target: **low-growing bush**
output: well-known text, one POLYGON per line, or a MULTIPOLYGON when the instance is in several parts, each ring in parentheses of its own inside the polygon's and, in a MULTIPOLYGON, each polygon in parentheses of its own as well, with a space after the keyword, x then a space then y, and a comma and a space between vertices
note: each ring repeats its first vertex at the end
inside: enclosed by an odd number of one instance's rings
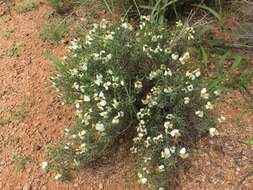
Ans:
POLYGON ((140 183, 152 189, 168 189, 169 185, 168 176, 177 170, 178 164, 191 155, 190 147, 200 137, 209 133, 212 137, 219 134, 215 127, 216 119, 211 112, 214 106, 212 101, 220 94, 219 89, 209 85, 199 67, 201 61, 195 52, 194 29, 180 21, 175 26, 168 29, 154 22, 148 17, 142 17, 139 27, 123 20, 110 22, 106 20, 94 25, 87 33, 86 37, 73 40, 70 46, 71 54, 62 62, 51 55, 49 56, 59 70, 58 74, 52 78, 53 84, 59 92, 59 97, 65 102, 70 102, 76 106, 77 124, 64 130, 64 136, 58 144, 46 146, 51 163, 43 162, 41 166, 45 169, 52 169, 59 173, 54 177, 60 180, 65 179, 71 170, 79 169, 88 163, 110 153, 113 147, 118 145, 117 140, 124 135, 133 139, 132 153, 137 155, 137 175, 140 183))

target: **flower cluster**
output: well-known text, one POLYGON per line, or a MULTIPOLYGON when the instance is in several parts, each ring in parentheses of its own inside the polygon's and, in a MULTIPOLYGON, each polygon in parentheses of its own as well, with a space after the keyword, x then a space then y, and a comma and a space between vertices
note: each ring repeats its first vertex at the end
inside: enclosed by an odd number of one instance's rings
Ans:
MULTIPOLYGON (((73 40, 70 45, 71 56, 67 57, 61 67, 60 73, 53 78, 53 84, 61 94, 60 97, 70 100, 76 108, 77 124, 73 127, 64 129, 64 137, 59 145, 49 147, 48 151, 53 163, 43 162, 42 167, 46 169, 51 166, 58 170, 57 179, 62 179, 65 170, 78 168, 89 162, 106 154, 115 143, 120 135, 125 134, 130 130, 136 131, 136 135, 133 139, 132 153, 139 155, 139 170, 137 175, 140 183, 154 189, 163 190, 167 188, 166 180, 168 173, 176 167, 178 160, 188 158, 190 154, 190 141, 203 134, 218 135, 218 131, 214 127, 215 121, 211 113, 214 106, 212 102, 220 94, 219 90, 209 87, 201 75, 201 71, 198 67, 198 60, 191 51, 195 32, 193 28, 183 25, 180 21, 169 31, 165 28, 152 22, 149 16, 141 17, 140 25, 135 27, 124 20, 114 23, 103 19, 99 24, 94 24, 85 37, 73 40)), ((220 122, 225 118, 219 118, 220 122)))
MULTIPOLYGON (((179 158, 185 159, 190 156, 189 138, 195 138, 196 135, 210 132, 211 137, 218 135, 218 131, 213 127, 214 121, 209 112, 215 107, 211 102, 213 98, 210 96, 215 96, 214 92, 208 92, 207 88, 202 88, 200 69, 188 70, 186 66, 179 59, 175 59, 173 55, 178 53, 173 53, 170 62, 166 65, 161 65, 160 68, 150 72, 150 75, 146 78, 154 85, 142 100, 143 106, 136 115, 139 122, 136 128, 137 134, 134 140, 134 144, 131 150, 132 153, 137 154, 141 157, 141 170, 138 174, 140 183, 147 184, 151 187, 156 188, 164 189, 168 186, 163 181, 154 186, 153 179, 163 179, 169 171, 171 171, 179 158)), ((190 54, 187 52, 180 57, 186 57, 190 65, 190 54)))

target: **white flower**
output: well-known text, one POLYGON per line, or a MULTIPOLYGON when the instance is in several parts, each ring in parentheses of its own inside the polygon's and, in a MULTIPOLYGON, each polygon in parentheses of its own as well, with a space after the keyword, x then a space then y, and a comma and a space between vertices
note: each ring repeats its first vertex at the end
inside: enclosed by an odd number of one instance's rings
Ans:
POLYGON ((140 20, 149 21, 151 20, 151 17, 149 16, 141 16, 140 18, 142 19, 140 20))
POLYGON ((166 116, 167 117, 165 118, 170 120, 174 118, 174 115, 173 114, 169 114, 166 116))
POLYGON ((193 85, 189 85, 188 84, 187 89, 189 92, 193 91, 194 87, 193 89, 193 85))
POLYGON ((102 91, 99 93, 99 97, 103 99, 105 99, 104 93, 102 91))
POLYGON ((72 39, 74 40, 70 42, 70 46, 69 49, 71 50, 75 50, 79 48, 80 46, 79 47, 78 43, 76 39, 72 39))
POLYGON ((205 88, 204 87, 201 91, 200 96, 205 99, 208 99, 209 98, 209 94, 207 93, 207 89, 205 88))
POLYGON ((114 38, 112 34, 109 34, 105 36, 105 40, 113 40, 114 38))
POLYGON ((99 87, 101 85, 103 81, 102 82, 103 76, 99 74, 100 75, 96 75, 95 85, 96 83, 99 87))
POLYGON ((57 175, 56 174, 54 178, 56 179, 54 180, 58 180, 62 178, 62 174, 58 174, 57 175))
POLYGON ((135 88, 137 89, 141 89, 143 86, 141 81, 136 81, 134 85, 135 88))
POLYGON ((111 75, 113 74, 113 71, 112 70, 108 70, 107 73, 111 75))
POLYGON ((183 25, 182 21, 180 20, 176 22, 176 26, 178 27, 182 27, 183 25))
POLYGON ((171 153, 175 153, 176 151, 176 147, 174 146, 173 145, 170 149, 171 153))
POLYGON ((118 124, 119 122, 119 118, 118 117, 114 117, 112 121, 112 124, 118 124))
POLYGON ((46 170, 48 166, 48 162, 45 162, 45 161, 41 163, 41 168, 45 170, 46 170))
POLYGON ((177 129, 175 129, 171 131, 170 134, 172 137, 180 137, 181 135, 180 131, 177 129))
POLYGON ((83 71, 87 71, 88 68, 86 63, 82 63, 81 67, 80 65, 80 70, 83 71))
POLYGON ((99 113, 99 115, 105 118, 108 118, 108 112, 106 111, 99 113))
POLYGON ((84 134, 85 136, 86 132, 87 131, 83 130, 82 131, 78 133, 78 136, 81 138, 79 139, 84 139, 84 134))
POLYGON ((74 139, 78 136, 74 134, 72 136, 73 140, 74 139))
POLYGON ((189 58, 190 60, 190 56, 189 52, 186 52, 186 54, 185 52, 183 56, 179 58, 179 61, 182 63, 180 64, 185 64, 185 63, 189 58))
POLYGON ((64 147, 65 150, 68 150, 69 148, 68 144, 67 146, 66 144, 64 147))
POLYGON ((78 69, 76 68, 72 69, 71 68, 70 72, 72 76, 74 76, 78 75, 78 69))
POLYGON ((104 82, 103 87, 107 90, 108 90, 112 83, 109 81, 105 83, 104 82))
POLYGON ((81 144, 79 148, 79 152, 82 154, 86 152, 87 150, 86 144, 84 143, 82 144, 81 144))
POLYGON ((123 85, 124 87, 125 83, 122 79, 120 83, 122 87, 123 85))
POLYGON ((190 72, 188 70, 186 73, 186 76, 192 80, 195 80, 196 78, 196 76, 190 72))
POLYGON ((197 78, 200 77, 201 73, 199 70, 196 70, 195 75, 197 78))
POLYGON ((164 165, 160 165, 158 168, 159 172, 164 172, 165 170, 165 169, 164 165))
POLYGON ((205 104, 206 109, 211 110, 212 110, 214 106, 213 105, 212 103, 208 101, 206 105, 205 104))
POLYGON ((171 56, 172 59, 174 60, 178 60, 179 56, 178 54, 174 54, 174 52, 171 56))
POLYGON ((75 106, 78 110, 80 108, 80 104, 78 103, 76 103, 75 106))
POLYGON ((217 129, 215 128, 209 128, 209 133, 211 137, 213 137, 219 135, 219 133, 217 129))
POLYGON ((96 129, 97 130, 101 132, 104 132, 105 130, 104 124, 103 124, 99 122, 100 123, 97 123, 95 127, 96 129))
POLYGON ((225 121, 227 119, 223 116, 222 115, 219 119, 218 117, 218 122, 221 123, 225 121))
POLYGON ((164 88, 163 92, 164 90, 164 93, 169 93, 173 92, 173 91, 172 87, 166 87, 168 88, 164 88))
POLYGON ((171 152, 169 148, 164 148, 164 149, 161 153, 161 157, 167 159, 165 158, 169 158, 171 156, 171 152))
POLYGON ((146 184, 147 182, 147 178, 143 177, 140 179, 141 184, 146 184))
POLYGON ((65 134, 68 134, 70 130, 68 129, 70 128, 65 128, 64 130, 65 134))
POLYGON ((106 107, 107 102, 105 100, 101 100, 100 102, 100 106, 104 107, 105 105, 106 107))
POLYGON ((202 118, 204 116, 204 112, 202 111, 196 111, 195 113, 198 117, 202 118))
POLYGON ((106 63, 107 62, 112 59, 112 54, 108 54, 105 59, 106 63))
POLYGON ((207 93, 207 89, 205 88, 204 87, 201 91, 201 95, 207 93))
POLYGON ((167 128, 172 128, 173 126, 173 124, 169 121, 168 121, 164 123, 164 127, 167 128))
POLYGON ((161 70, 156 70, 158 71, 151 71, 150 76, 149 74, 149 79, 152 80, 159 75, 160 71, 161 70))
POLYGON ((215 90, 214 93, 216 96, 220 96, 221 92, 219 90, 215 90))
POLYGON ((131 32, 133 29, 133 28, 131 24, 124 22, 126 23, 124 23, 120 26, 125 29, 129 29, 131 32))
POLYGON ((184 104, 189 104, 190 100, 190 98, 189 97, 185 97, 184 100, 184 104))
POLYGON ((172 76, 172 71, 169 69, 167 69, 164 73, 165 76, 172 76))
POLYGON ((152 36, 152 37, 151 41, 154 42, 158 41, 157 40, 157 36, 152 36))
POLYGON ((86 95, 84 95, 84 101, 86 102, 90 102, 90 97, 86 95))
POLYGON ((113 104, 112 105, 115 109, 119 106, 119 102, 115 99, 113 99, 113 104))
POLYGON ((186 148, 181 148, 179 154, 180 157, 184 159, 185 159, 190 155, 186 152, 186 148))

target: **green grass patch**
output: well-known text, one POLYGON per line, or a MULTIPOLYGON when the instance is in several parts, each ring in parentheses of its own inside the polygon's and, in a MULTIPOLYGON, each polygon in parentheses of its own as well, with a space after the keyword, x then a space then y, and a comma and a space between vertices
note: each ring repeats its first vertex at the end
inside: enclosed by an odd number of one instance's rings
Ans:
POLYGON ((25 167, 27 164, 28 163, 31 161, 29 157, 24 156, 20 155, 14 155, 12 159, 13 159, 15 167, 15 172, 18 173, 19 173, 25 169, 25 167))
POLYGON ((19 45, 15 45, 10 48, 6 50, 2 53, 2 56, 13 57, 19 57, 21 53, 21 47, 19 45))
POLYGON ((253 136, 251 136, 247 138, 245 142, 247 143, 245 144, 252 145, 253 145, 253 136))
POLYGON ((60 41, 64 36, 68 29, 67 25, 65 21, 59 21, 61 22, 50 23, 52 24, 47 24, 42 30, 40 35, 42 40, 56 43, 60 41))
POLYGON ((22 4, 17 5, 16 9, 17 13, 21 13, 19 14, 31 11, 38 8, 39 4, 39 0, 26 0, 21 3, 22 4))

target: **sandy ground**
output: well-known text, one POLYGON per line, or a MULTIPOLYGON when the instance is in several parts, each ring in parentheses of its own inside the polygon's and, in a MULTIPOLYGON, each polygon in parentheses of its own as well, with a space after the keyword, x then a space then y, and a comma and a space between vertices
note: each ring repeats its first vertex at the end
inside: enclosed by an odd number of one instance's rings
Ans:
MULTIPOLYGON (((131 177, 134 160, 124 150, 120 150, 110 159, 104 159, 75 174, 71 181, 63 182, 54 181, 54 174, 43 172, 38 164, 45 160, 44 146, 49 143, 53 143, 61 136, 63 128, 73 123, 73 108, 62 106, 58 100, 55 92, 51 88, 48 79, 55 69, 45 56, 46 52, 51 52, 60 57, 66 53, 64 43, 54 46, 42 41, 39 37, 39 33, 45 22, 43 17, 50 8, 43 2, 37 10, 17 15, 12 9, 11 16, 7 13, 0 17, 0 61, 0 190, 70 190, 74 189, 87 190, 103 189, 108 190, 134 190, 140 189, 131 177), (14 47, 18 47, 19 57, 11 57, 1 53, 14 47), (26 163, 24 169, 18 172, 15 168, 20 158, 26 158, 26 163)), ((253 190, 253 146, 244 142, 249 136, 253 136, 253 108, 252 99, 246 98, 237 92, 233 92, 218 104, 218 111, 223 113, 227 119, 225 123, 219 126, 221 133, 219 137, 212 139, 204 139, 197 143, 193 156, 189 161, 187 168, 180 176, 178 180, 178 189, 187 190, 253 190)), ((0 4, 0 15, 5 9, 4 5, 0 4)))

